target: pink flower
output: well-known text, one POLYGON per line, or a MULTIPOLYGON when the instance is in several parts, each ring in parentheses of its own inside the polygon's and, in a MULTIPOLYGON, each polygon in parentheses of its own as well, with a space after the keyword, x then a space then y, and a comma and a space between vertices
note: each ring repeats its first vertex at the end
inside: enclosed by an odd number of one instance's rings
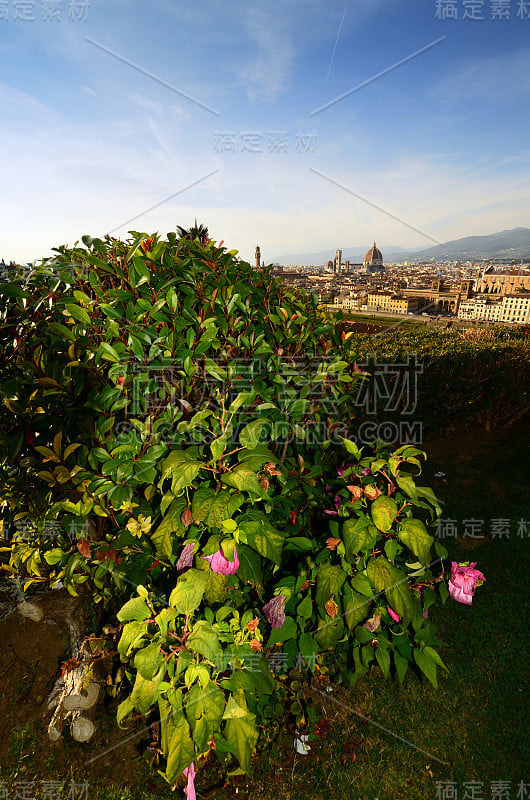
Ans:
POLYGON ((448 587, 450 596, 457 601, 466 604, 471 605, 473 595, 477 586, 482 584, 486 579, 479 570, 474 569, 477 562, 471 562, 469 565, 452 562, 452 569, 448 587))
POLYGON ((391 617, 395 622, 399 622, 400 618, 400 617, 394 610, 389 607, 388 608, 388 612, 391 617))
POLYGON ((180 556, 176 564, 176 568, 179 573, 193 566, 193 553, 195 545, 192 543, 187 543, 183 548, 180 556))
POLYGON ((278 629, 282 627, 286 617, 284 609, 284 605, 288 599, 284 596, 279 595, 272 598, 268 603, 263 606, 263 611, 268 621, 272 627, 278 629))
POLYGON ((337 468, 337 476, 342 477, 346 471, 346 470, 352 468, 354 465, 350 463, 343 466, 337 468))
POLYGON ((341 500, 340 496, 336 495, 334 499, 335 509, 336 510, 326 509, 325 508, 324 513, 330 515, 338 515, 338 508, 339 508, 341 504, 341 500))
POLYGON ((370 475, 371 473, 371 469, 368 467, 366 467, 362 469, 362 475, 365 476, 370 475))
POLYGON ((239 559, 238 559, 236 547, 234 545, 234 560, 230 561, 225 557, 221 547, 215 554, 207 556, 200 556, 202 558, 210 563, 211 568, 215 573, 228 575, 236 573, 239 567, 239 559))
POLYGON ((184 792, 188 800, 196 800, 196 795, 194 783, 195 776, 195 772, 194 763, 192 762, 188 767, 184 769, 183 774, 187 781, 186 787, 184 788, 184 792))

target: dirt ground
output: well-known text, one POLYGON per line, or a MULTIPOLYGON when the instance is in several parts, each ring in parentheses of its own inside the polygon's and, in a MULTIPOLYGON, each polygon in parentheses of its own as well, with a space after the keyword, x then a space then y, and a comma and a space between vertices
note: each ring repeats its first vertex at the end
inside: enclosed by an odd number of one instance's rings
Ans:
POLYGON ((64 779, 75 774, 93 782, 102 780, 118 769, 122 783, 134 782, 131 766, 142 759, 141 752, 148 740, 148 733, 131 738, 131 733, 117 728, 113 698, 105 697, 98 707, 95 735, 89 743, 80 744, 72 740, 67 727, 61 740, 54 743, 48 737, 47 728, 52 712, 47 709, 48 697, 61 671, 61 666, 69 657, 70 638, 65 618, 49 619, 47 613, 40 623, 23 617, 18 612, 12 598, 4 591, 0 592, 0 776, 9 775, 22 779, 39 781, 64 779))
MULTIPOLYGON (((67 793, 70 780, 87 781, 91 788, 88 797, 117 796, 111 792, 112 787, 129 787, 133 795, 145 795, 146 790, 161 798, 175 797, 165 781, 156 774, 156 748, 145 719, 131 723, 127 730, 120 730, 116 723, 116 700, 108 696, 98 703, 95 735, 89 743, 81 744, 74 741, 66 728, 62 739, 54 743, 49 740, 47 728, 52 713, 47 708, 48 697, 61 670, 61 666, 69 657, 69 629, 64 619, 35 621, 21 617, 10 597, 0 588, 0 789, 4 779, 14 788, 19 781, 34 781, 36 785, 35 800, 41 800, 45 797, 43 785, 48 781, 60 781, 67 793), (9 604, 13 609, 7 614, 9 604)), ((225 798, 252 796, 260 781, 247 786, 248 776, 233 777, 227 782, 226 775, 217 760, 213 758, 204 766, 198 779, 202 796, 225 798)), ((301 759, 307 765, 315 760, 324 764, 327 752, 325 743, 331 723, 340 727, 344 722, 340 715, 340 709, 330 707, 318 724, 320 741, 313 743, 310 758, 301 759)), ((293 731, 283 731, 283 740, 275 756, 277 777, 280 785, 301 757, 297 756, 292 745, 293 731)), ((275 777, 270 775, 264 779, 264 785, 275 795, 275 777)), ((349 748, 353 746, 348 738, 344 751, 350 759, 349 748)), ((318 707, 322 698, 322 691, 314 699, 318 707)))

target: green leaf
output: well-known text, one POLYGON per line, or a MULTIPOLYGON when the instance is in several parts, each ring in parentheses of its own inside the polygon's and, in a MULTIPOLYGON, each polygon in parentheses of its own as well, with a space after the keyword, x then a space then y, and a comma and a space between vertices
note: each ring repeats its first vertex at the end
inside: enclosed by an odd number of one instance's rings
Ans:
POLYGON ((421 564, 428 564, 430 560, 430 549, 434 541, 434 537, 429 534, 424 524, 420 520, 412 518, 406 518, 401 523, 397 535, 400 540, 417 556, 421 564))
POLYGON ((260 418, 249 423, 242 429, 239 437, 241 445, 249 450, 253 450, 260 442, 260 435, 264 427, 269 424, 269 420, 265 418, 260 418))
POLYGON ((234 719, 239 719, 246 716, 248 713, 247 706, 243 707, 238 704, 232 695, 230 695, 225 709, 223 715, 223 720, 234 719))
POLYGON ((215 490, 204 487, 200 487, 193 493, 192 506, 192 513, 194 521, 197 523, 203 522, 208 528, 213 527, 221 528, 224 520, 229 519, 234 512, 244 500, 240 497, 231 493, 227 490, 222 490, 216 493, 215 490))
POLYGON ((206 572, 208 578, 205 590, 204 597, 207 604, 210 605, 223 602, 226 595, 226 584, 229 576, 216 573, 211 569, 206 572))
POLYGON ((71 342, 75 341, 75 336, 72 330, 65 326, 60 323, 53 322, 48 324, 47 329, 49 331, 57 334, 61 337, 71 342))
POLYGON ((375 651, 376 660, 382 671, 385 678, 387 678, 389 674, 391 661, 390 654, 387 649, 384 649, 378 646, 375 651))
POLYGON ((373 501, 370 508, 370 512, 374 523, 378 529, 384 532, 389 532, 398 513, 398 507, 394 499, 381 495, 373 501))
POLYGON ((415 483, 412 476, 406 474, 396 475, 396 480, 397 484, 401 490, 405 492, 405 494, 415 501, 417 500, 417 495, 415 483))
POLYGON ((376 558, 371 558, 368 562, 366 570, 368 578, 378 594, 385 590, 387 599, 393 610, 402 617, 405 626, 411 621, 413 613, 413 608, 412 599, 406 575, 381 556, 376 558))
POLYGON ((254 394, 251 392, 245 391, 239 393, 229 407, 227 411, 231 414, 236 412, 241 406, 246 404, 250 404, 254 398, 254 394))
POLYGON ((281 556, 284 540, 280 533, 272 526, 264 514, 258 512, 253 515, 255 519, 247 519, 239 522, 240 535, 240 540, 259 553, 279 566, 281 563, 281 556))
POLYGON ((119 704, 117 711, 117 721, 118 727, 123 728, 121 724, 124 718, 128 716, 134 709, 134 702, 131 695, 129 696, 119 704))
MULTIPOLYGON (((416 493, 419 497, 423 497, 427 500, 429 505, 422 504, 421 503, 422 507, 427 507, 431 512, 432 516, 441 516, 442 512, 441 506, 432 489, 428 487, 420 487, 416 486, 416 493), (434 514, 431 506, 434 507, 434 514)), ((417 504, 419 505, 419 501, 417 504)))
POLYGON ((214 684, 210 682, 205 689, 195 684, 188 694, 185 706, 186 716, 192 725, 192 720, 196 720, 202 717, 206 717, 212 728, 216 728, 222 719, 225 708, 225 699, 224 692, 214 684))
POLYGON ((58 563, 62 560, 63 554, 63 550, 60 548, 54 548, 44 554, 44 558, 47 563, 52 566, 58 563))
POLYGON ((402 550, 401 546, 399 544, 395 539, 391 538, 386 541, 384 546, 384 550, 385 554, 389 560, 393 563, 397 554, 402 550))
POLYGON ((173 553, 173 543, 174 537, 171 535, 175 533, 183 534, 185 529, 181 521, 181 515, 187 504, 185 496, 173 500, 155 531, 149 535, 157 551, 157 554, 161 555, 165 558, 170 558, 173 553))
POLYGON ((315 671, 316 657, 318 649, 318 645, 311 633, 307 632, 302 634, 299 639, 299 650, 301 655, 310 671, 314 673, 315 671))
POLYGON ((187 649, 198 653, 214 663, 218 663, 216 660, 220 658, 223 652, 216 633, 212 627, 204 620, 199 620, 194 627, 186 642, 187 649))
POLYGON ((136 653, 134 660, 134 664, 142 676, 147 680, 151 680, 164 661, 164 656, 160 649, 159 642, 149 645, 136 653))
POLYGON ((311 617, 313 609, 313 605, 311 595, 307 594, 298 605, 296 610, 297 616, 303 620, 307 620, 311 617))
POLYGON ((226 722, 224 733, 226 739, 231 746, 242 770, 246 772, 249 770, 252 754, 258 738, 258 730, 255 724, 255 715, 250 713, 245 716, 240 718, 230 719, 226 722))
POLYGON ((366 576, 362 573, 356 573, 351 580, 352 588, 359 593, 364 596, 368 598, 373 598, 373 591, 372 586, 370 582, 366 576))
POLYGON ((87 311, 79 306, 72 304, 66 303, 64 311, 65 316, 69 316, 80 322, 90 325, 91 319, 87 311))
POLYGON ((297 637, 298 629, 296 623, 292 617, 288 616, 287 615, 284 622, 280 629, 272 629, 271 634, 267 643, 267 647, 270 647, 280 642, 286 641, 297 637))
POLYGON ((179 492, 182 489, 192 484, 203 465, 199 462, 194 461, 186 464, 182 464, 173 470, 172 475, 172 480, 171 491, 175 494, 179 492))
POLYGON ((228 438, 227 434, 220 437, 212 441, 210 446, 211 452, 212 460, 216 461, 222 456, 225 451, 228 438))
POLYGON ((341 438, 348 453, 354 456, 357 461, 361 458, 362 451, 357 447, 356 443, 343 437, 339 437, 341 438))
POLYGON ((447 558, 448 554, 448 552, 447 548, 442 545, 439 541, 435 541, 435 552, 436 554, 440 559, 447 558))
POLYGON ((140 233, 136 238, 131 246, 128 251, 125 260, 128 263, 137 251, 140 246, 142 241, 148 236, 144 233, 140 233))
POLYGON ((347 582, 344 587, 343 602, 344 616, 347 626, 350 631, 367 618, 371 604, 371 600, 354 591, 347 582))
POLYGON ((436 664, 433 659, 426 654, 422 650, 414 649, 414 659, 417 665, 435 688, 438 688, 437 677, 437 669, 436 664))
POLYGON ((401 655, 398 652, 394 652, 393 656, 397 674, 401 685, 402 684, 407 671, 409 662, 401 655))
POLYGON ((286 551, 289 550, 302 551, 304 552, 312 550, 315 545, 314 540, 309 539, 306 537, 299 536, 297 537, 289 537, 286 541, 284 548, 286 551))
POLYGON ((262 586, 263 582, 263 575, 260 555, 250 548, 240 543, 237 547, 238 556, 240 564, 238 572, 239 578, 244 582, 248 582, 256 586, 262 586))
POLYGON ((444 663, 437 651, 433 648, 429 646, 425 646, 423 652, 432 659, 435 663, 441 667, 448 673, 450 671, 444 663))
POLYGON ((133 354, 138 360, 143 361, 145 356, 142 343, 138 338, 129 333, 129 345, 131 349, 133 354))
POLYGON ((365 553, 371 551, 378 538, 369 530, 369 526, 373 527, 367 518, 362 517, 357 519, 351 518, 347 519, 343 526, 342 532, 346 553, 346 559, 351 563, 355 563, 355 556, 361 552, 365 553))
POLYGON ((112 346, 105 342, 102 342, 99 347, 98 352, 99 356, 104 359, 114 362, 118 362, 120 359, 119 355, 115 349, 112 346))
POLYGON ((191 725, 193 734, 193 739, 197 752, 200 753, 208 752, 209 748, 208 743, 213 733, 212 727, 205 717, 201 717, 197 720, 196 720, 194 725, 191 725))
POLYGON ((144 600, 139 597, 130 600, 121 608, 117 615, 117 619, 121 622, 136 621, 144 621, 150 618, 151 612, 144 600))
POLYGON ((162 461, 162 476, 159 486, 170 474, 172 478, 172 490, 173 494, 177 494, 181 489, 191 484, 198 474, 201 467, 202 463, 197 460, 195 448, 187 451, 181 450, 173 450, 167 458, 162 461))
POLYGON ((146 636, 147 633, 146 626, 137 621, 132 621, 124 625, 118 645, 118 653, 124 658, 128 658, 132 650, 141 643, 146 636))
POLYGON ((171 725, 171 733, 168 732, 168 750, 166 772, 166 778, 171 785, 182 775, 183 770, 191 764, 195 757, 195 747, 190 735, 190 728, 187 721, 183 716, 179 716, 173 725, 171 725))
POLYGON ((134 703, 134 707, 142 714, 146 714, 152 705, 157 702, 159 691, 159 685, 162 675, 162 669, 155 680, 146 680, 138 671, 132 693, 131 698, 134 703))
POLYGON ((333 566, 329 564, 322 564, 319 569, 317 575, 316 602, 322 608, 332 595, 338 596, 341 588, 346 578, 346 572, 339 566, 333 566))
POLYGON ((117 320, 121 320, 123 316, 122 313, 112 306, 108 304, 102 303, 98 303, 98 308, 107 316, 112 319, 117 320))
POLYGON ((232 471, 224 473, 221 477, 221 480, 225 485, 233 487, 239 490, 261 495, 263 495, 264 491, 259 482, 256 473, 243 462, 237 465, 232 471))
POLYGON ((34 448, 42 455, 46 456, 46 460, 50 460, 56 463, 60 463, 61 459, 52 449, 44 446, 38 446, 34 448))
POLYGON ((184 574, 179 577, 178 581, 169 598, 169 605, 176 608, 178 612, 182 614, 191 615, 199 606, 203 597, 208 579, 208 572, 195 569, 189 569, 184 574))
POLYGON ((337 617, 332 620, 327 617, 326 621, 320 619, 318 625, 318 629, 315 637, 320 648, 324 650, 328 650, 334 647, 342 638, 344 634, 344 621, 339 617, 337 617))

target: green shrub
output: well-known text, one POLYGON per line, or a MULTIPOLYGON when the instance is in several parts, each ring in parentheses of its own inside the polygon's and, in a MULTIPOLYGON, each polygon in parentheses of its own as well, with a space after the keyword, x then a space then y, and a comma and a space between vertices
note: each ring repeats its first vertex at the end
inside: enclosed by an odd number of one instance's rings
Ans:
POLYGON ((247 772, 257 739, 270 740, 286 707, 301 729, 312 720, 305 688, 313 675, 329 672, 349 686, 374 664, 402 681, 409 665, 436 685, 437 666, 444 668, 427 610, 437 597, 448 597, 442 560, 447 554, 426 529, 441 512, 432 490, 415 485, 424 453, 408 445, 391 453, 381 441, 372 449, 358 447, 349 428, 362 375, 351 356, 352 341, 338 335, 317 310, 316 299, 276 282, 268 270, 257 271, 214 242, 135 234, 131 242, 83 238, 84 247, 60 248, 27 279, 1 285, 1 377, 0 493, 5 527, 24 520, 31 534, 13 533, 8 570, 48 587, 62 581, 68 590, 104 607, 107 620, 123 623, 118 648, 131 689, 118 708, 119 723, 133 712, 158 714, 167 781, 174 783, 191 762, 200 763, 212 749, 225 765, 247 772))

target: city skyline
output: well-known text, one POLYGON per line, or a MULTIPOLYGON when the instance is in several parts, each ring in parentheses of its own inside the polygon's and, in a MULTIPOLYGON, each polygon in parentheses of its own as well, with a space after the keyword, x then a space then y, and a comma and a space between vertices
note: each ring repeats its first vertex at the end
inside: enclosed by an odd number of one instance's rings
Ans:
POLYGON ((251 260, 258 241, 268 262, 287 252, 330 249, 352 242, 377 241, 414 250, 472 234, 487 234, 526 225, 530 209, 530 193, 525 176, 530 154, 525 135, 528 119, 530 2, 410 1, 398 8, 383 0, 356 3, 292 2, 287 9, 276 3, 233 4, 221 9, 209 0, 191 8, 175 8, 166 0, 156 0, 146 12, 137 1, 116 0, 111 9, 98 2, 7 2, 0 23, 0 58, 5 78, 0 87, 4 117, 1 135, 4 194, 0 256, 28 262, 51 254, 51 247, 73 243, 84 235, 126 237, 128 229, 165 234, 196 219, 208 226, 211 236, 251 260), (470 16, 470 7, 482 9, 483 20, 470 16))

